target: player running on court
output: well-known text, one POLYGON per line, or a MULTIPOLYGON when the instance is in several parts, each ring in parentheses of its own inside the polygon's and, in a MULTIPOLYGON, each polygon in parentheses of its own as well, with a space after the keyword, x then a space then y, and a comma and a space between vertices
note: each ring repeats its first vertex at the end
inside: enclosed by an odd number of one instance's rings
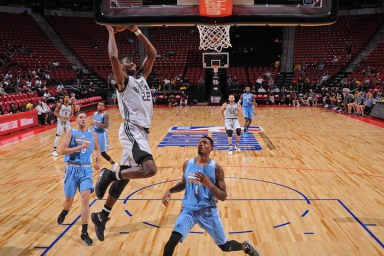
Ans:
POLYGON ((244 132, 243 136, 245 137, 249 137, 248 136, 249 131, 248 130, 250 125, 252 121, 253 113, 253 108, 255 105, 256 104, 255 97, 251 92, 250 94, 250 88, 251 87, 247 86, 245 88, 245 93, 241 95, 239 103, 240 102, 241 102, 243 110, 244 117, 245 121, 244 126, 244 132))
POLYGON ((175 248, 179 242, 183 242, 196 223, 202 228, 206 230, 221 250, 226 252, 243 250, 247 255, 257 256, 261 255, 257 251, 249 242, 245 241, 243 243, 233 240, 228 241, 217 209, 217 199, 221 201, 225 201, 227 197, 227 193, 223 168, 210 158, 210 153, 213 149, 213 141, 210 137, 204 136, 200 139, 198 146, 198 156, 185 162, 183 166, 183 174, 180 182, 165 192, 162 201, 165 206, 169 206, 169 202, 172 193, 176 193, 185 190, 182 209, 180 214, 177 219, 171 236, 164 248, 164 256, 172 256, 175 248))
POLYGON ((66 130, 62 143, 61 154, 65 155, 64 160, 67 164, 65 171, 64 191, 65 197, 62 210, 57 219, 58 224, 62 224, 72 205, 77 190, 79 190, 81 197, 81 215, 82 225, 81 238, 86 245, 90 246, 93 242, 87 232, 90 209, 89 200, 90 193, 94 192, 93 181, 92 157, 91 159, 92 152, 96 152, 96 157, 95 170, 99 169, 99 148, 96 133, 93 132, 86 129, 86 121, 87 115, 83 112, 79 112, 76 118, 79 128, 75 129, 70 128, 66 130))
POLYGON ((236 133, 236 139, 235 150, 238 152, 242 151, 241 150, 239 145, 241 133, 241 128, 238 119, 238 113, 241 112, 241 105, 237 103, 235 103, 235 99, 234 95, 230 94, 228 100, 230 101, 227 103, 223 103, 220 110, 222 116, 224 120, 226 132, 228 136, 228 140, 229 148, 228 154, 232 155, 233 148, 232 143, 232 136, 234 129, 236 133))
POLYGON ((101 156, 109 162, 112 164, 111 168, 114 172, 118 167, 118 164, 114 162, 111 158, 106 152, 108 145, 108 139, 107 130, 109 127, 109 115, 103 110, 105 110, 105 106, 103 102, 99 102, 97 108, 98 111, 94 113, 93 117, 92 126, 92 130, 97 133, 99 146, 100 148, 101 156))
POLYGON ((52 152, 52 156, 57 157, 59 156, 57 152, 57 148, 59 141, 60 138, 64 130, 65 133, 67 129, 71 127, 70 123, 70 119, 73 115, 73 110, 69 100, 69 96, 65 95, 63 100, 63 104, 59 103, 57 105, 55 109, 54 114, 57 118, 57 127, 56 136, 54 142, 54 147, 52 152))

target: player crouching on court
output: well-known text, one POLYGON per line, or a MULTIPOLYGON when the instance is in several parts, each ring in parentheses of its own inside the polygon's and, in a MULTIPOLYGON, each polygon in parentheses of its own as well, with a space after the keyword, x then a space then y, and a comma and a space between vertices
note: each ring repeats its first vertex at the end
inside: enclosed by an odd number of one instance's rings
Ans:
POLYGON ((238 152, 242 151, 241 150, 239 145, 241 133, 241 127, 238 120, 238 113, 241 112, 241 105, 237 103, 235 103, 235 99, 234 95, 229 95, 229 99, 228 97, 229 102, 223 104, 220 110, 222 116, 224 120, 226 132, 228 136, 229 150, 227 154, 232 155, 233 148, 232 143, 232 136, 234 129, 236 132, 236 139, 235 150, 238 152))
POLYGON ((90 212, 89 199, 89 195, 94 191, 93 180, 92 157, 91 159, 92 152, 96 152, 96 158, 95 169, 99 170, 99 159, 100 151, 96 133, 86 129, 86 115, 83 111, 77 114, 76 120, 79 128, 75 129, 70 128, 66 130, 63 141, 62 140, 61 154, 65 155, 64 160, 67 164, 65 171, 64 190, 65 197, 62 210, 57 219, 58 224, 62 224, 71 207, 72 207, 74 197, 77 189, 80 191, 81 197, 81 213, 82 225, 81 238, 86 245, 90 246, 93 242, 89 236, 87 231, 90 212))

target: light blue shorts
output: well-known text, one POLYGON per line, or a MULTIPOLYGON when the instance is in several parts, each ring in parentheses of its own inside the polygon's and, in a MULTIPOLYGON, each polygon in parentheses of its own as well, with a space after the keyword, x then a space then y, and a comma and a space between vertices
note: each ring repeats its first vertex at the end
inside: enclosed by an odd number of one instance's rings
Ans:
POLYGON ((211 207, 207 208, 197 211, 192 211, 187 209, 183 209, 177 219, 173 231, 180 233, 182 236, 181 242, 183 242, 188 234, 195 224, 198 224, 202 229, 206 230, 209 234, 214 240, 217 245, 222 245, 226 243, 226 237, 222 223, 220 217, 218 213, 217 208, 211 207))
POLYGON ((244 118, 252 120, 253 115, 253 111, 252 108, 243 108, 244 118))
POLYGON ((78 189, 80 193, 83 191, 90 190, 92 194, 94 190, 93 181, 92 179, 93 171, 92 167, 83 167, 81 166, 77 167, 70 165, 69 164, 66 168, 65 172, 64 189, 64 193, 66 197, 74 197, 75 194, 77 189, 78 189))
POLYGON ((98 138, 98 142, 100 149, 100 151, 101 153, 106 151, 108 148, 108 137, 106 132, 102 132, 104 133, 97 133, 98 138))

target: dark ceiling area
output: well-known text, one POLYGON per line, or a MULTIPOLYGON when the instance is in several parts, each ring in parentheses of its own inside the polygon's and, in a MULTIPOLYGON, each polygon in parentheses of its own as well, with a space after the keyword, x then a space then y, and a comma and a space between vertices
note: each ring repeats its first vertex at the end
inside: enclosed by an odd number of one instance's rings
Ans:
MULTIPOLYGON (((0 0, 0 5, 8 6, 31 7, 43 7, 44 9, 59 10, 86 11, 92 11, 93 7, 93 0, 0 0)), ((359 9, 363 8, 384 7, 384 0, 339 0, 339 9, 359 9)), ((172 5, 176 4, 177 0, 143 0, 143 5, 172 5)), ((282 3, 287 2, 285 3, 300 2, 296 0, 255 0, 255 3, 262 4, 271 4, 282 3)))

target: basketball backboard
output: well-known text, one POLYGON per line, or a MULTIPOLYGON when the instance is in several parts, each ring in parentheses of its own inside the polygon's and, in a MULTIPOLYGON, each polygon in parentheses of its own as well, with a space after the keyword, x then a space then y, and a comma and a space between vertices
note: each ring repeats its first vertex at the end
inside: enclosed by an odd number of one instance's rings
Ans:
POLYGON ((228 68, 229 66, 229 53, 227 52, 223 52, 219 53, 215 52, 205 52, 203 53, 202 54, 203 64, 203 68, 213 68, 215 65, 219 67, 217 68, 228 68))
POLYGON ((223 0, 219 1, 209 0, 175 0, 171 1, 149 0, 94 0, 95 19, 99 24, 110 25, 131 25, 133 24, 141 26, 184 26, 207 25, 232 25, 245 26, 268 25, 272 26, 319 25, 331 24, 337 20, 337 0, 223 0))

